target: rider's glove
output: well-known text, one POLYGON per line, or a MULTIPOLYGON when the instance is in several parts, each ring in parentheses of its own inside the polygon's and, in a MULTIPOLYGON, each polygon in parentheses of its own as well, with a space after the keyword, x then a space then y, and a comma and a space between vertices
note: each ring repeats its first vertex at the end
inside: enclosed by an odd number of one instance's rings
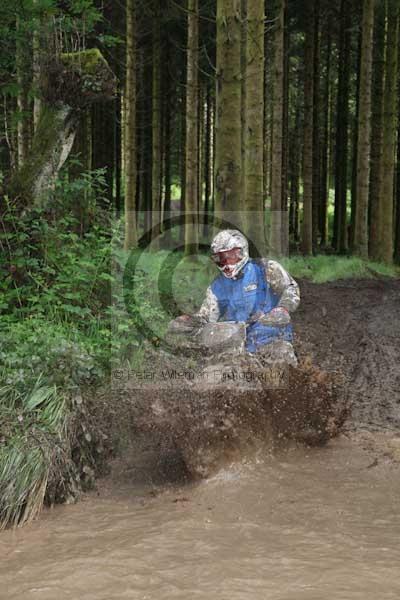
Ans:
POLYGON ((276 307, 269 312, 262 315, 258 320, 261 323, 265 325, 276 326, 285 326, 289 324, 291 319, 289 312, 286 308, 282 307, 276 307))

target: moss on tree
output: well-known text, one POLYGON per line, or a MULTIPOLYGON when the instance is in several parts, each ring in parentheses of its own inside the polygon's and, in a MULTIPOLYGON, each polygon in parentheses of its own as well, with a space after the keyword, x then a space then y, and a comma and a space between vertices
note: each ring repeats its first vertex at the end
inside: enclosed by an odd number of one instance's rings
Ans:
POLYGON ((12 197, 19 197, 25 206, 33 202, 41 204, 49 189, 53 187, 59 171, 67 158, 72 147, 81 111, 96 102, 111 100, 115 96, 116 79, 107 62, 98 49, 91 49, 75 53, 65 53, 49 65, 46 78, 42 83, 42 111, 34 136, 30 153, 22 168, 18 171, 10 183, 8 190, 12 197))
POLYGON ((114 96, 116 88, 116 78, 99 49, 91 49, 74 53, 64 53, 55 61, 49 65, 47 80, 43 85, 42 92, 45 101, 50 105, 59 104, 66 104, 73 108, 84 108, 96 102, 111 100, 114 96))

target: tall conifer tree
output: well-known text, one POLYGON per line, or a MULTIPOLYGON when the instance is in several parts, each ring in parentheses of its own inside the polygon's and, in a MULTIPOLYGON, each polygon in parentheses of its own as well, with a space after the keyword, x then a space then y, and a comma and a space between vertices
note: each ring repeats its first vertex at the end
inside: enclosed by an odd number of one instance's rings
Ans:
POLYGON ((357 255, 363 258, 368 258, 368 206, 369 184, 370 139, 371 123, 371 87, 372 53, 374 10, 374 0, 364 0, 363 5, 361 57, 360 70, 359 115, 357 154, 357 178, 356 203, 354 225, 354 250, 357 255))
POLYGON ((217 0, 217 16, 216 20, 217 70, 216 74, 217 82, 216 100, 215 133, 216 170, 215 177, 215 209, 217 213, 229 211, 236 211, 241 208, 240 196, 242 171, 241 164, 241 19, 241 0, 217 0))
POLYGON ((394 196, 395 141, 396 137, 397 102, 398 63, 399 19, 399 0, 387 0, 387 37, 383 110, 383 141, 382 164, 382 189, 380 202, 379 243, 378 258, 384 262, 391 263, 393 259, 394 243, 393 218, 394 196))
POLYGON ((186 164, 185 207, 186 212, 185 219, 185 249, 188 254, 193 254, 197 251, 198 243, 198 222, 197 213, 198 207, 199 157, 199 93, 198 70, 198 48, 199 44, 198 33, 198 0, 188 0, 188 36, 187 59, 187 80, 186 103, 186 164))
POLYGON ((273 109, 272 137, 271 206, 271 219, 269 244, 273 254, 278 256, 283 255, 287 240, 286 224, 283 202, 283 156, 284 104, 284 32, 285 24, 284 20, 286 0, 280 0, 278 6, 278 11, 274 41, 273 84, 273 109))
POLYGON ((305 28, 306 26, 304 57, 305 64, 304 85, 304 136, 303 145, 304 149, 303 154, 303 211, 302 234, 302 252, 307 255, 312 253, 313 248, 312 229, 312 205, 313 183, 313 102, 314 94, 313 90, 314 84, 314 7, 315 9, 314 0, 305 0, 305 28))
POLYGON ((246 86, 245 137, 244 143, 245 149, 245 206, 247 214, 247 234, 261 255, 264 255, 264 212, 263 189, 263 126, 264 102, 264 0, 251 0, 247 6, 246 72, 246 86))
POLYGON ((125 96, 125 122, 124 141, 125 145, 124 149, 125 167, 125 233, 124 244, 125 250, 129 250, 137 245, 136 219, 136 179, 137 175, 136 164, 136 48, 136 37, 135 0, 126 0, 126 73, 125 96))

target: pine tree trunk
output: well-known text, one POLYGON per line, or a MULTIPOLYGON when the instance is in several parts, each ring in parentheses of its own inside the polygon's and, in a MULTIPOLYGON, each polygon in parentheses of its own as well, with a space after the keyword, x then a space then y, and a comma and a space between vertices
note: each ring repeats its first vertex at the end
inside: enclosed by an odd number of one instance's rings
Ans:
POLYGON ((18 147, 18 168, 20 169, 25 163, 29 155, 30 137, 30 108, 28 96, 29 88, 29 81, 28 79, 30 67, 29 54, 29 45, 26 41, 27 32, 22 30, 21 24, 21 20, 17 17, 16 63, 16 68, 18 88, 17 102, 18 112, 17 133, 18 147))
POLYGON ((125 202, 125 226, 124 249, 127 251, 137 246, 136 215, 136 179, 137 175, 136 168, 136 27, 135 0, 126 0, 126 72, 125 95, 124 144, 125 188, 124 192, 125 202))
MULTIPOLYGON (((33 106, 33 120, 34 130, 36 130, 39 121, 41 108, 41 102, 40 93, 42 74, 42 16, 37 16, 34 22, 34 27, 32 37, 32 85, 34 97, 33 106)), ((37 9, 38 0, 34 0, 34 5, 37 9)))
POLYGON ((374 0, 364 0, 363 5, 362 34, 362 41, 360 71, 359 122, 358 128, 357 175, 356 207, 354 225, 354 253, 363 258, 368 259, 368 208, 370 141, 371 121, 371 82, 372 60, 372 46, 374 11, 374 0))
POLYGON ((349 0, 341 0, 340 35, 339 66, 339 72, 337 96, 336 127, 335 175, 335 221, 334 244, 336 250, 340 253, 346 253, 348 248, 347 231, 347 194, 348 172, 348 135, 349 101, 350 57, 350 7, 349 0))
POLYGON ((245 137, 244 141, 245 153, 245 185, 246 233, 260 256, 265 256, 264 212, 263 189, 263 127, 264 105, 264 84, 263 80, 264 68, 264 0, 252 0, 247 7, 246 71, 245 116, 245 137))
MULTIPOLYGON (((264 139, 263 158, 263 181, 264 197, 271 197, 271 146, 272 134, 271 119, 271 107, 272 103, 270 89, 271 91, 270 76, 270 72, 266 65, 264 76, 264 131, 263 135, 264 139)), ((266 53, 266 43, 267 37, 265 34, 264 39, 264 47, 265 49, 264 53, 266 53)))
POLYGON ((4 134, 4 143, 7 149, 9 167, 11 175, 13 175, 17 169, 17 146, 15 136, 13 134, 13 130, 11 126, 12 116, 15 111, 14 105, 16 105, 16 101, 14 98, 10 98, 4 93, 2 97, 3 103, 2 107, 4 134))
POLYGON ((332 21, 330 18, 327 24, 326 64, 323 98, 324 114, 322 128, 321 168, 320 190, 320 194, 319 230, 321 234, 321 246, 324 247, 328 244, 328 210, 329 188, 329 183, 330 145, 329 141, 330 135, 330 115, 331 93, 331 50, 332 44, 331 27, 332 21))
POLYGON ((289 232, 296 244, 299 240, 299 186, 300 172, 301 158, 300 141, 301 137, 300 124, 300 110, 298 107, 296 111, 294 127, 291 137, 290 150, 290 201, 289 224, 289 232))
MULTIPOLYGON (((180 174, 181 184, 180 207, 180 213, 184 214, 185 210, 186 188, 186 86, 182 84, 181 89, 181 104, 180 127, 180 150, 179 154, 180 160, 180 174)), ((184 233, 184 229, 182 229, 181 233, 184 233)))
POLYGON ((248 0, 241 0, 241 38, 240 42, 241 58, 241 167, 242 171, 241 180, 241 190, 240 194, 241 198, 241 208, 245 208, 246 198, 246 132, 246 111, 247 107, 246 103, 247 87, 247 37, 248 33, 247 12, 247 6, 248 0))
POLYGON ((282 141, 282 208, 285 213, 284 217, 285 221, 285 230, 283 234, 286 237, 285 246, 286 251, 288 251, 288 237, 289 233, 288 226, 288 179, 289 157, 289 50, 289 31, 287 26, 288 10, 287 0, 285 0, 284 14, 283 18, 284 28, 284 38, 283 45, 284 51, 283 72, 284 76, 283 87, 283 118, 282 141))
POLYGON ((164 180, 165 194, 164 201, 163 222, 164 224, 163 229, 165 232, 165 238, 168 244, 171 237, 171 230, 170 225, 167 221, 171 218, 171 175, 172 147, 171 132, 172 110, 172 106, 175 100, 168 71, 166 73, 166 89, 164 107, 164 119, 165 125, 164 132, 164 162, 165 166, 164 173, 164 180))
POLYGON ((180 124, 179 145, 180 143, 179 160, 180 184, 180 198, 179 207, 180 215, 182 215, 181 225, 179 233, 179 238, 181 243, 184 244, 185 231, 184 220, 186 196, 186 119, 186 61, 185 61, 182 75, 184 78, 181 84, 181 110, 179 118, 180 124))
POLYGON ((271 158, 272 162, 271 197, 271 211, 270 220, 269 245, 271 254, 275 256, 281 256, 286 253, 285 244, 287 240, 283 230, 285 225, 283 215, 283 207, 282 203, 283 195, 282 188, 283 174, 282 170, 283 166, 283 116, 284 94, 284 31, 285 25, 284 20, 286 0, 280 0, 278 7, 278 11, 274 36, 273 87, 273 98, 272 147, 271 158))
POLYGON ((369 256, 373 259, 378 259, 379 251, 379 223, 380 219, 379 202, 381 197, 382 183, 382 161, 383 139, 382 135, 383 125, 383 96, 384 76, 385 54, 385 2, 376 3, 375 10, 375 19, 373 53, 371 108, 371 139, 370 174, 369 203, 369 256))
POLYGON ((185 254, 193 256, 197 254, 198 248, 198 188, 199 172, 198 149, 199 145, 198 140, 199 131, 198 126, 199 95, 198 68, 198 0, 188 0, 188 29, 187 62, 186 123, 186 153, 185 218, 185 254))
POLYGON ((140 175, 141 181, 140 185, 141 201, 141 210, 145 211, 144 215, 145 229, 147 233, 146 239, 150 238, 152 223, 152 102, 149 101, 152 95, 152 62, 147 62, 146 57, 151 51, 151 47, 147 46, 144 50, 139 65, 139 72, 141 77, 142 83, 143 94, 141 94, 141 107, 139 124, 141 128, 140 136, 141 142, 140 171, 140 175))
POLYGON ((204 228, 203 230, 204 236, 208 236, 209 213, 211 204, 211 167, 212 121, 211 89, 208 83, 206 93, 206 104, 205 127, 205 143, 204 166, 204 187, 205 191, 204 214, 204 228))
MULTIPOLYGON (((144 120, 142 133, 143 155, 142 169, 143 175, 143 196, 145 215, 146 228, 147 232, 151 234, 152 230, 152 213, 153 191, 152 179, 153 167, 152 129, 153 110, 152 106, 152 102, 146 101, 146 97, 144 100, 144 120)), ((146 96, 148 100, 152 97, 152 64, 150 63, 145 70, 145 82, 146 96)))
MULTIPOLYGON (((335 151, 336 129, 336 107, 337 103, 334 91, 336 86, 335 83, 337 81, 338 69, 338 65, 332 63, 332 69, 331 92, 329 110, 329 151, 328 174, 328 190, 334 190, 335 186, 335 151)), ((333 228, 332 235, 330 239, 330 245, 334 247, 335 228, 333 228)))
MULTIPOLYGON (((356 208, 357 178, 357 161, 358 149, 357 145, 358 137, 359 108, 360 88, 360 70, 361 48, 361 32, 358 32, 357 56, 356 73, 356 100, 355 113, 353 121, 352 144, 352 166, 351 189, 351 214, 349 232, 349 245, 352 250, 354 246, 354 225, 356 208)), ((368 211, 368 222, 370 222, 370 205, 368 211)))
POLYGON ((394 179, 396 122, 397 112, 398 52, 399 30, 399 5, 398 0, 388 0, 387 6, 388 12, 387 38, 383 111, 383 142, 382 165, 382 191, 380 203, 380 219, 379 236, 380 240, 378 258, 385 263, 392 263, 394 248, 393 235, 394 179))
POLYGON ((313 249, 316 249, 320 238, 320 231, 319 227, 320 221, 321 200, 320 195, 321 191, 320 186, 320 111, 321 113, 319 84, 320 78, 320 1, 316 0, 315 4, 314 25, 314 77, 313 100, 313 187, 312 200, 313 204, 312 209, 312 227, 313 249))
MULTIPOLYGON (((160 160, 159 179, 160 201, 159 200, 160 208, 160 232, 163 233, 163 223, 164 201, 164 191, 163 187, 165 170, 165 101, 165 78, 162 69, 160 69, 160 160)), ((163 49, 161 54, 166 59, 164 44, 164 36, 161 36, 161 42, 163 49)), ((161 57, 160 59, 160 65, 161 63, 161 57)))
POLYGON ((314 76, 313 70, 314 66, 314 0, 305 0, 305 7, 306 13, 305 18, 306 24, 304 58, 305 63, 304 84, 304 114, 303 167, 303 211, 302 234, 301 246, 303 254, 310 255, 313 250, 312 228, 313 184, 313 118, 314 76))
POLYGON ((210 115, 210 194, 209 209, 210 215, 213 215, 215 208, 215 142, 215 123, 216 105, 215 94, 211 94, 210 97, 211 110, 210 115))
POLYGON ((400 102, 398 108, 398 117, 397 140, 397 157, 396 180, 396 208, 395 213, 396 217, 395 230, 395 242, 394 257, 396 264, 400 264, 400 102))
POLYGON ((241 0, 217 0, 217 16, 216 20, 217 36, 217 75, 215 142, 215 209, 218 214, 228 211, 234 212, 240 209, 241 179, 241 77, 241 0))
MULTIPOLYGON (((108 160, 110 167, 111 183, 112 187, 109 199, 113 200, 113 209, 119 217, 122 209, 121 203, 122 197, 121 182, 122 140, 122 120, 121 107, 122 93, 119 85, 114 98, 109 108, 110 114, 111 128, 113 139, 111 143, 110 154, 108 160)), ((109 3, 104 5, 105 14, 104 12, 105 21, 109 21, 111 27, 115 33, 123 37, 126 27, 125 12, 118 3, 109 3)), ((124 76, 125 48, 120 44, 114 48, 110 48, 107 53, 113 70, 118 81, 124 81, 124 76)), ((139 169, 138 164, 140 153, 140 146, 138 143, 138 120, 136 114, 136 149, 137 163, 136 189, 138 189, 139 181, 139 169)), ((136 213, 138 212, 139 206, 139 196, 136 191, 136 213)), ((136 66, 136 82, 138 82, 138 69, 136 66)), ((138 101, 136 101, 136 113, 138 109, 138 101)), ((138 52, 136 55, 136 63, 138 59, 138 52)))
POLYGON ((121 208, 121 137, 121 94, 118 92, 117 96, 114 102, 114 111, 115 127, 114 132, 115 136, 114 145, 114 156, 115 178, 115 208, 118 216, 120 214, 121 208))
POLYGON ((197 187, 198 191, 197 208, 198 212, 204 212, 203 197, 204 167, 205 141, 205 86, 198 82, 198 170, 198 185, 197 187))
MULTIPOLYGON (((149 146, 151 146, 151 140, 149 134, 151 127, 150 105, 149 98, 151 95, 151 89, 149 89, 149 80, 145 76, 144 62, 145 48, 138 48, 137 53, 137 67, 136 71, 138 80, 138 89, 144 90, 142 94, 138 94, 136 115, 137 135, 137 140, 139 152, 138 184, 139 192, 137 197, 138 207, 140 211, 144 212, 144 218, 147 232, 151 225, 150 218, 151 204, 147 204, 147 181, 150 176, 148 172, 151 168, 151 160, 148 162, 149 154, 149 146)), ((150 70, 148 65, 147 70, 150 70)))
POLYGON ((104 176, 106 184, 106 191, 108 202, 104 202, 104 208, 112 206, 113 202, 114 174, 114 147, 115 135, 114 131, 115 125, 115 118, 114 103, 102 104, 94 105, 92 112, 92 169, 104 169, 104 176))
POLYGON ((153 58, 152 71, 152 174, 151 178, 152 184, 152 237, 154 250, 158 247, 161 228, 161 188, 160 184, 161 166, 161 140, 162 134, 161 111, 161 9, 160 0, 155 0, 155 13, 153 17, 153 43, 152 54, 153 58))
POLYGON ((272 174, 273 162, 272 158, 273 140, 273 118, 274 120, 273 111, 273 106, 272 95, 270 92, 269 96, 268 109, 269 134, 269 138, 267 138, 268 143, 267 158, 267 169, 268 183, 267 194, 272 200, 272 174))

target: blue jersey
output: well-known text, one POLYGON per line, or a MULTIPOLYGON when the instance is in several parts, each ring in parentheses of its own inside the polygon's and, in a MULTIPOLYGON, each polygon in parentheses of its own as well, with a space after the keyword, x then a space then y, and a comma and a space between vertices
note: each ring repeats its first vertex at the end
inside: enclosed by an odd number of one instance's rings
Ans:
POLYGON ((255 314, 267 313, 278 305, 280 298, 271 288, 265 277, 264 267, 250 259, 241 272, 238 278, 234 279, 226 278, 222 273, 211 285, 211 290, 217 299, 220 316, 219 320, 225 321, 248 322, 246 344, 246 349, 250 352, 254 352, 261 347, 277 339, 283 339, 287 341, 292 341, 293 335, 291 324, 284 326, 269 326, 256 321, 251 323, 251 319, 255 314))

